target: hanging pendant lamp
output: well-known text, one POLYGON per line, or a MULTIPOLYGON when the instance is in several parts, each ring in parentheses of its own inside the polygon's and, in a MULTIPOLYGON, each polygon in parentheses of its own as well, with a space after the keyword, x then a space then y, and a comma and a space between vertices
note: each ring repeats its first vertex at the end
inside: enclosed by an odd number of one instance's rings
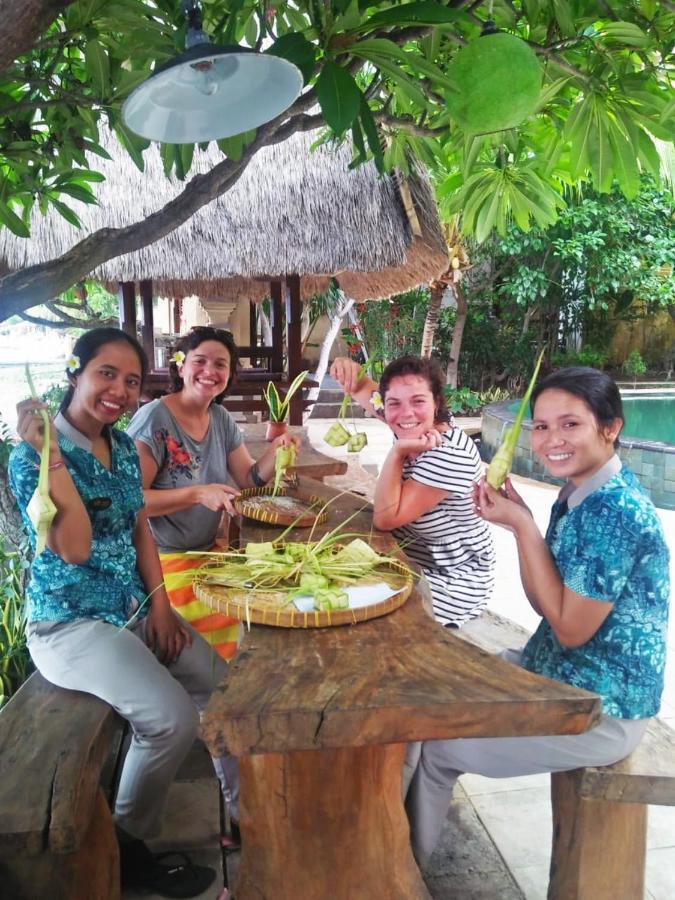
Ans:
POLYGON ((201 27, 201 12, 195 0, 185 0, 183 8, 189 22, 185 52, 157 69, 150 77, 132 92, 122 106, 122 119, 129 129, 144 138, 165 143, 196 143, 224 138, 245 132, 269 121, 289 107, 299 94, 303 83, 301 72, 294 64, 282 58, 243 47, 213 45, 201 27))

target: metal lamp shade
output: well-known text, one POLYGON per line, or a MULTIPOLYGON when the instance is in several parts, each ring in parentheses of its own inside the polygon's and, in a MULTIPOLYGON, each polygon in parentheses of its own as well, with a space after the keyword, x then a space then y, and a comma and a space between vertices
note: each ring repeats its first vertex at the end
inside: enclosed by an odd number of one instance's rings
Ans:
POLYGON ((122 109, 122 119, 131 131, 149 140, 177 144, 215 140, 242 133, 269 121, 289 107, 299 94, 303 83, 302 75, 297 67, 285 59, 239 47, 222 47, 200 43, 156 71, 127 98, 122 109))

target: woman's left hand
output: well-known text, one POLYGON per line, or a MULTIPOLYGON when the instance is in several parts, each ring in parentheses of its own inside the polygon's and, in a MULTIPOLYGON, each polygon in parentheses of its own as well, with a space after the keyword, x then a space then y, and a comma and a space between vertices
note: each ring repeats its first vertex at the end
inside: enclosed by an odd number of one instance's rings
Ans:
POLYGON ((147 617, 146 628, 146 644, 162 664, 168 664, 177 660, 185 646, 191 646, 193 637, 167 603, 160 602, 151 602, 151 607, 147 617))
POLYGON ((409 439, 403 438, 396 440, 393 445, 393 448, 399 456, 413 458, 426 451, 441 446, 442 442, 442 435, 437 430, 433 429, 418 438, 413 438, 409 439))

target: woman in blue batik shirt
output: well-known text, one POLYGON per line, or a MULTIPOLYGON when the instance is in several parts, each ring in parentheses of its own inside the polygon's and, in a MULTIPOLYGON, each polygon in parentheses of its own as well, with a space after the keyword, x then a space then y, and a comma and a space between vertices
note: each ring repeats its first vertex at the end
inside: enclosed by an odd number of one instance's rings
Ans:
MULTIPOLYGON (((143 840, 158 833, 169 784, 198 733, 199 713, 224 673, 224 665, 205 641, 171 610, 163 585, 157 552, 145 517, 139 459, 131 437, 111 427, 123 413, 137 405, 147 361, 138 342, 116 328, 90 330, 77 340, 68 368, 69 387, 49 435, 49 493, 58 511, 48 530, 46 548, 33 561, 28 592, 28 646, 35 665, 47 680, 64 688, 89 692, 111 704, 131 725, 132 739, 123 766, 113 814, 120 843, 122 885, 168 896, 191 897, 203 893, 216 876, 212 869, 188 864, 163 864, 151 854, 143 840)), ((13 450, 9 465, 10 482, 34 548, 35 532, 26 511, 37 484, 40 453, 45 439, 41 416, 45 403, 28 399, 19 404, 17 430, 22 442, 13 450)))
POLYGON ((600 694, 603 706, 600 725, 580 735, 470 739, 427 742, 409 746, 406 775, 412 774, 406 799, 414 854, 424 867, 438 839, 457 777, 464 771, 498 778, 611 764, 628 755, 640 742, 650 717, 658 713, 664 680, 669 593, 669 556, 660 521, 651 501, 632 472, 622 464, 614 450, 624 421, 619 391, 608 374, 580 366, 553 373, 536 386, 531 401, 533 416, 532 448, 554 477, 568 479, 553 507, 546 535, 543 539, 529 511, 509 481, 499 493, 482 481, 475 489, 475 509, 485 519, 512 531, 516 539, 524 591, 543 621, 521 652, 505 656, 535 673, 600 694))

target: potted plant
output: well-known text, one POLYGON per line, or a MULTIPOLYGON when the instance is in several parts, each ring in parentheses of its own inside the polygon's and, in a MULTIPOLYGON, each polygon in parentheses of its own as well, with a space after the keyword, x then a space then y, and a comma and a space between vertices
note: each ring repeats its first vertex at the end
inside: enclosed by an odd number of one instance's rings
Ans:
POLYGON ((306 370, 297 375, 289 387, 282 400, 274 383, 270 381, 263 391, 263 395, 269 409, 269 419, 265 437, 270 442, 280 435, 285 433, 288 427, 287 420, 290 408, 290 401, 301 386, 305 378, 310 373, 306 370))

